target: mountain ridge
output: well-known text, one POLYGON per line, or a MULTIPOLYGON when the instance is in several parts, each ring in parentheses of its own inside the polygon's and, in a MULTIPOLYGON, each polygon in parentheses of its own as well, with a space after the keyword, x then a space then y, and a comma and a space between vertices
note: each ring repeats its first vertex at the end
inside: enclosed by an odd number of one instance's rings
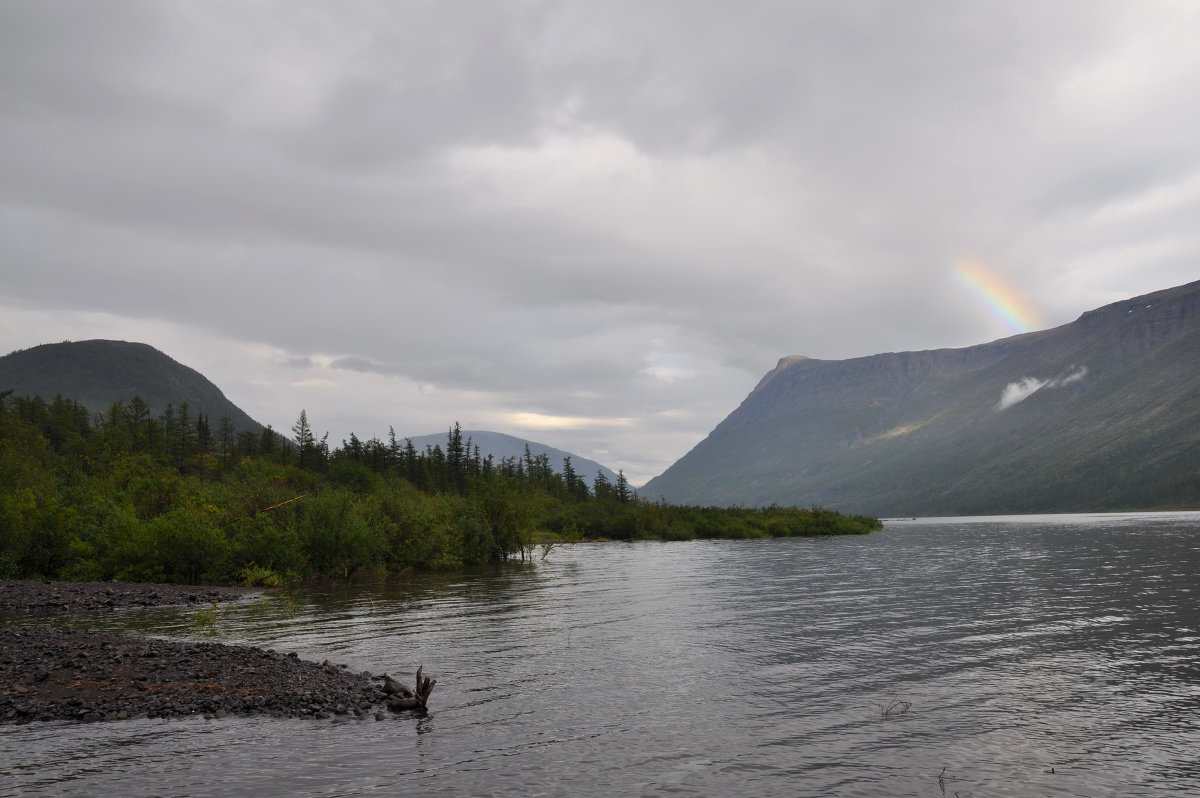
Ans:
POLYGON ((228 413, 236 430, 261 433, 264 427, 226 397, 210 379, 148 344, 108 339, 92 339, 39 345, 0 356, 0 391, 12 389, 17 396, 39 396, 48 401, 59 395, 79 402, 93 414, 105 412, 115 401, 128 402, 138 395, 148 406, 152 416, 158 417, 170 403, 176 407, 187 401, 193 415, 203 411, 214 425, 222 414, 228 413))
MULTIPOLYGON (((614 471, 591 459, 538 442, 499 432, 483 430, 461 430, 463 439, 471 438, 472 444, 479 446, 482 457, 492 454, 497 462, 506 457, 522 457, 527 443, 532 456, 547 455, 551 467, 558 473, 562 473, 563 457, 572 457, 572 468, 580 478, 584 479, 590 490, 598 470, 612 483, 616 483, 617 475, 614 471)), ((434 434, 410 437, 415 446, 422 451, 426 445, 438 445, 445 449, 448 433, 434 434)))
MULTIPOLYGON (((127 402, 138 395, 146 402, 153 417, 160 416, 169 403, 177 407, 187 401, 192 415, 204 411, 213 425, 223 412, 229 414, 236 430, 261 433, 264 427, 226 398, 221 390, 205 376, 146 343, 101 339, 37 345, 0 357, 0 392, 11 389, 18 396, 39 396, 48 401, 59 395, 79 402, 93 414, 104 413, 115 401, 127 402)), ((464 438, 471 435, 484 456, 491 453, 497 459, 522 456, 527 443, 533 456, 547 454, 551 467, 561 474, 563 457, 571 457, 574 471, 591 486, 597 472, 602 472, 614 484, 618 474, 596 461, 541 443, 498 432, 463 430, 464 438)), ((415 446, 423 450, 426 444, 446 446, 446 434, 435 434, 412 437, 415 446)))
POLYGON ((1200 454, 1200 378, 1193 364, 1200 363, 1200 281, 1104 305, 1060 326, 969 347, 886 353, 844 360, 785 357, 761 379, 745 400, 690 452, 643 488, 642 496, 676 502, 725 504, 818 503, 840 509, 888 515, 960 514, 1200 506, 1196 475, 1200 454))

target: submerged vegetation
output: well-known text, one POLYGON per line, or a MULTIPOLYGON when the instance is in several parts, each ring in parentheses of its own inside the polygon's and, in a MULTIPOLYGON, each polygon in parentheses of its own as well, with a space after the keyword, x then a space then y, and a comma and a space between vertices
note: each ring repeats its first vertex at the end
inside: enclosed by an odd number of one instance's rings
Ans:
POLYGON ((268 427, 262 434, 238 432, 227 415, 214 424, 184 404, 155 418, 138 397, 95 415, 70 399, 17 398, 0 392, 0 577, 267 585, 305 577, 452 568, 533 556, 535 546, 584 539, 647 539, 742 538, 860 534, 879 528, 878 520, 813 508, 722 508, 667 505, 640 500, 621 473, 615 483, 600 475, 588 486, 565 457, 559 474, 544 455, 495 460, 481 455, 455 424, 445 444, 418 451, 410 441, 351 438, 335 448, 316 438, 303 410, 288 440, 268 427))

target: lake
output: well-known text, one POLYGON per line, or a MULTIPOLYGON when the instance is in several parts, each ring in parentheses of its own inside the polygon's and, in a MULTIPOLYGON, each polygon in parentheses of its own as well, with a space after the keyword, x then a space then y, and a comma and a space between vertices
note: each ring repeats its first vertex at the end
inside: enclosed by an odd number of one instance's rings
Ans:
POLYGON ((900 520, 869 536, 824 539, 575 545, 555 548, 544 561, 465 574, 423 575, 382 588, 303 591, 221 611, 211 626, 187 609, 139 610, 50 622, 246 643, 410 677, 419 663, 439 680, 428 716, 345 722, 259 718, 144 720, 87 725, 39 724, 0 727, 0 795, 323 796, 393 795, 648 796, 1123 796, 1200 793, 1200 612, 1195 592, 1200 572, 1200 513, 900 520))

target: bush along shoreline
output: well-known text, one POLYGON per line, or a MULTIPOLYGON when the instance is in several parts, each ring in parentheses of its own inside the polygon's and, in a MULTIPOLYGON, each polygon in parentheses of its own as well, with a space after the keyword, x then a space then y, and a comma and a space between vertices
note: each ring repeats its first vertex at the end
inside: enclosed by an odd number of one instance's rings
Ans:
POLYGON ((615 482, 600 475, 590 484, 575 474, 568 457, 557 472, 544 455, 496 460, 483 456, 455 424, 445 444, 417 451, 410 440, 360 440, 354 435, 335 448, 315 436, 303 410, 288 439, 268 427, 261 435, 235 431, 227 417, 213 421, 184 404, 153 418, 138 398, 94 416, 72 399, 17 398, 0 391, 0 578, 270 586, 313 577, 444 569, 533 558, 537 547, 583 540, 673 540, 864 534, 882 527, 876 518, 845 515, 818 507, 719 508, 669 505, 641 500, 620 474, 615 482))

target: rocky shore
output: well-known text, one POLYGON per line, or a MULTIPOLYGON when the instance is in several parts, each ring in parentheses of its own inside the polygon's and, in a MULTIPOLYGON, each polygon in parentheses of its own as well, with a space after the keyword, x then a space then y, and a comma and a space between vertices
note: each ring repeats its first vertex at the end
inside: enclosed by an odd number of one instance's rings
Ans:
MULTIPOLYGON (((393 680, 367 673, 350 673, 344 665, 306 661, 291 653, 214 643, 180 641, 42 627, 0 628, 0 723, 24 723, 37 720, 91 721, 198 716, 222 718, 228 715, 269 714, 282 717, 328 719, 385 718, 384 708, 411 709, 415 699, 406 699, 393 680)), ((96 583, 45 583, 0 581, 0 613, 57 612, 236 600, 262 591, 224 588, 96 583)))
POLYGON ((194 586, 162 584, 108 583, 86 583, 34 580, 0 580, 0 613, 56 613, 82 611, 103 611, 128 607, 143 607, 191 604, 195 605, 237 601, 262 594, 262 589, 254 588, 194 586))
POLYGON ((286 717, 369 717, 380 711, 388 696, 368 673, 352 674, 343 667, 300 660, 296 655, 249 647, 144 638, 74 630, 30 627, 0 630, 0 721, 65 720, 91 721, 204 715, 218 719, 227 715, 265 713, 286 717))

